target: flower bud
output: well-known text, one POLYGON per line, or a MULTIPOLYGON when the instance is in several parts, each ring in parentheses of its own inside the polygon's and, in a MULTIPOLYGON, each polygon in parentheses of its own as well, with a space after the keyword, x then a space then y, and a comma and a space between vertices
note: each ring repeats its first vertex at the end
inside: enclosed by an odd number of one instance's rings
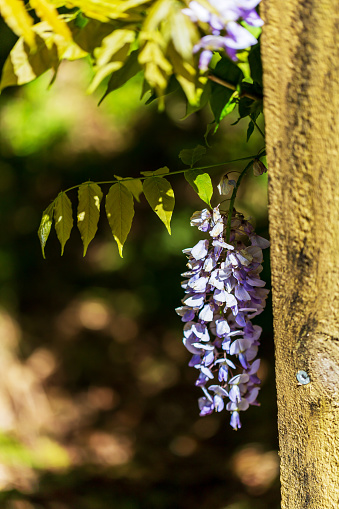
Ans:
POLYGON ((253 164, 253 172, 254 176, 259 176, 267 172, 267 169, 263 163, 259 160, 255 160, 253 164))

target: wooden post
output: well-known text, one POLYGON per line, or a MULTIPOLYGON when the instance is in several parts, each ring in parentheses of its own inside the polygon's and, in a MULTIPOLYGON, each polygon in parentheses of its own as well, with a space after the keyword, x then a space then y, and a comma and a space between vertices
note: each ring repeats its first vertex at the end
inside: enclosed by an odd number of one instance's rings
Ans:
POLYGON ((339 16, 339 3, 335 0, 263 0, 260 11, 265 23, 262 39, 262 52, 264 75, 266 134, 269 171, 269 206, 275 339, 279 434, 281 463, 282 509, 339 509, 339 170, 339 42, 338 38, 339 16), (296 376, 299 371, 306 371, 311 383, 299 385, 296 376))

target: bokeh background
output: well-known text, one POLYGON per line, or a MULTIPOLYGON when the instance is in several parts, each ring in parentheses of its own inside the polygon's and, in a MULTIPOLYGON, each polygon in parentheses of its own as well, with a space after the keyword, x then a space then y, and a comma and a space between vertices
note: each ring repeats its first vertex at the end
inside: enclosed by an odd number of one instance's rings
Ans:
MULTIPOLYGON (((192 246, 202 237, 188 225, 191 214, 205 206, 180 174, 171 179, 176 198, 171 237, 142 197, 121 260, 103 212, 97 235, 83 259, 80 235, 75 226, 62 258, 54 230, 46 246, 47 260, 42 259, 37 233, 42 211, 61 190, 90 179, 100 181, 113 179, 113 175, 132 176, 167 165, 173 171, 183 168, 178 156, 180 150, 204 143, 203 134, 213 115, 206 109, 186 118, 184 97, 168 96, 166 111, 159 114, 156 104, 146 105, 140 99, 142 76, 138 76, 97 106, 101 91, 91 97, 85 93, 92 74, 88 61, 62 64, 56 82, 49 88, 51 77, 48 73, 26 87, 5 90, 0 97, 0 369, 0 507, 6 509, 264 509, 279 509, 278 459, 271 299, 256 323, 263 326, 260 407, 252 407, 242 415, 243 428, 236 433, 230 428, 228 412, 199 418, 197 400, 201 393, 194 385, 197 371, 187 366, 190 356, 182 344, 182 324, 174 311, 183 296, 180 273, 185 270, 186 259, 180 250, 192 246)), ((256 133, 246 144, 246 120, 232 127, 236 114, 224 120, 217 134, 210 138, 211 148, 203 162, 214 163, 256 153, 264 144, 256 133)), ((267 237, 267 178, 248 175, 241 187, 236 208, 254 220, 258 234, 267 237)), ((14 41, 8 29, 0 23, 0 66, 14 41)), ((225 171, 243 169, 235 164, 213 172, 215 184, 225 171)), ((269 256, 266 252, 263 277, 269 282, 269 256)), ((76 205, 76 190, 69 195, 76 205)))

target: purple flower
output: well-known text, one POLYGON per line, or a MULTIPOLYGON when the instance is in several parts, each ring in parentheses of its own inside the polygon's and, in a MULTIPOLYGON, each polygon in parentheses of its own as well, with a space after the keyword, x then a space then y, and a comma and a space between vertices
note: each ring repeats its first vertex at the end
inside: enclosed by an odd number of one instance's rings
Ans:
POLYGON ((257 40, 245 27, 239 24, 239 21, 243 21, 252 26, 259 27, 263 25, 263 22, 257 13, 255 9, 261 0, 206 0, 204 6, 195 0, 190 2, 189 7, 182 10, 184 14, 188 15, 193 22, 198 23, 208 24, 210 29, 211 35, 205 35, 194 48, 195 53, 201 50, 199 61, 199 68, 203 71, 207 70, 214 51, 224 50, 232 60, 237 60, 236 52, 256 44, 257 40), (211 6, 209 10, 208 4, 211 6))
POLYGON ((268 241, 256 235, 252 226, 240 214, 234 213, 231 222, 230 243, 226 243, 224 237, 227 216, 221 213, 218 205, 211 213, 207 209, 194 213, 190 223, 209 235, 212 240, 200 240, 193 248, 185 249, 184 253, 188 256, 188 271, 182 274, 187 278, 181 285, 187 295, 182 299, 183 305, 175 309, 184 323, 184 337, 183 342, 189 352, 193 355, 189 364, 199 372, 195 385, 203 390, 204 396, 199 399, 200 415, 207 415, 214 411, 219 412, 225 408, 231 412, 231 425, 235 430, 241 427, 239 412, 245 410, 251 405, 258 405, 257 400, 260 382, 257 373, 261 360, 256 359, 262 327, 252 325, 251 319, 263 311, 268 291, 262 287, 266 284, 260 279, 262 256, 262 249, 269 245, 268 241), (217 377, 218 385, 213 382, 217 377), (209 391, 214 392, 212 397, 209 391))

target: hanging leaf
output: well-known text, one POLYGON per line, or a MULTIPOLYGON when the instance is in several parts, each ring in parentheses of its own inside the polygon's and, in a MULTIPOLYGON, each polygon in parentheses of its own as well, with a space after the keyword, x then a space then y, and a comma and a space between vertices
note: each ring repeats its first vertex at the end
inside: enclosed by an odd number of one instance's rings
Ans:
MULTIPOLYGON (((140 202, 140 196, 143 192, 143 188, 142 183, 140 179, 134 179, 128 180, 128 179, 123 181, 123 185, 129 189, 136 201, 140 202)), ((114 176, 118 179, 122 177, 120 177, 114 176)))
POLYGON ((35 36, 32 30, 33 20, 26 10, 25 6, 23 2, 19 0, 0 0, 0 11, 1 15, 4 20, 17 36, 22 36, 25 41, 31 48, 35 48, 35 36))
POLYGON ((184 149, 179 153, 179 157, 182 161, 185 164, 190 166, 191 167, 205 155, 206 151, 205 147, 201 145, 197 145, 195 148, 191 149, 184 149))
POLYGON ((99 105, 107 95, 111 92, 119 88, 124 85, 124 84, 141 70, 141 67, 138 61, 138 51, 136 50, 131 52, 124 64, 121 68, 113 72, 108 83, 106 92, 101 99, 99 105))
POLYGON ((45 260, 45 253, 44 249, 48 238, 49 236, 53 220, 53 212, 55 204, 54 200, 45 210, 42 215, 42 217, 38 231, 38 236, 40 241, 42 252, 43 257, 45 260))
POLYGON ((263 85, 262 78, 263 72, 262 68, 262 64, 260 52, 260 42, 252 47, 250 52, 248 56, 248 61, 250 66, 251 74, 252 79, 258 83, 262 86, 263 85))
POLYGON ((54 216, 56 233, 61 245, 61 256, 64 252, 64 247, 68 239, 69 239, 71 230, 73 225, 72 208, 71 202, 65 193, 61 191, 55 201, 54 216))
POLYGON ((222 119, 229 113, 233 110, 236 104, 234 98, 235 92, 216 83, 212 83, 211 91, 210 106, 214 115, 216 124, 215 133, 222 119))
POLYGON ((213 193, 213 187, 211 179, 209 174, 199 170, 187 170, 184 174, 187 181, 192 186, 194 190, 204 202, 211 206, 210 201, 212 197, 213 193))
POLYGON ((254 126, 255 126, 252 120, 251 120, 248 125, 247 134, 247 142, 248 142, 254 130, 254 126))
POLYGON ((148 2, 150 0, 126 0, 122 1, 100 0, 71 0, 66 4, 71 7, 79 7, 84 14, 89 17, 102 22, 106 22, 117 19, 122 19, 129 22, 134 21, 141 21, 142 17, 137 8, 141 5, 148 2))
POLYGON ((77 224, 80 232, 84 247, 83 256, 85 256, 89 244, 96 234, 98 222, 100 214, 100 205, 103 194, 99 186, 94 183, 88 182, 80 185, 78 192, 78 198, 79 200, 77 214, 77 224))
POLYGON ((121 69, 128 56, 131 44, 134 40, 136 35, 135 30, 117 29, 103 39, 102 45, 94 50, 94 56, 96 60, 95 71, 95 75, 88 89, 88 93, 92 93, 107 76, 121 69))
POLYGON ((73 38, 67 25, 64 20, 60 18, 58 12, 55 8, 52 3, 45 0, 30 0, 31 7, 35 9, 37 15, 42 21, 46 21, 52 29, 55 34, 59 34, 65 39, 69 41, 73 38))
POLYGON ((126 240, 131 227, 134 214, 134 205, 133 196, 130 190, 122 183, 119 182, 113 185, 112 185, 106 197, 106 212, 110 227, 114 238, 117 243, 120 256, 122 257, 123 246, 126 240))
POLYGON ((175 202, 174 193, 170 183, 163 177, 153 176, 144 180, 143 186, 143 190, 146 198, 151 207, 165 225, 170 235, 171 233, 170 222, 175 202))
POLYGON ((165 174, 169 173, 169 170, 170 171, 168 167, 163 167, 153 171, 148 171, 140 172, 142 175, 147 176, 156 176, 161 175, 161 176, 165 174))

